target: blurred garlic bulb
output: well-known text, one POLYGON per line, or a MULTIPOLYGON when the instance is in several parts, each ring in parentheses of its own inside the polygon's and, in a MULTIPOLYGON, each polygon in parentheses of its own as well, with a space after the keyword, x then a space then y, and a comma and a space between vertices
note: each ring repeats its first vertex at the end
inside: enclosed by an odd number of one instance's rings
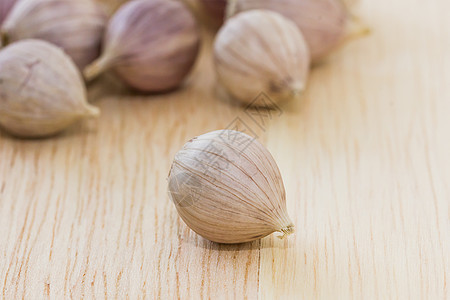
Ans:
POLYGON ((107 14, 108 16, 112 16, 117 9, 126 2, 130 0, 94 0, 98 3, 101 4, 101 5, 107 14))
POLYGON ((14 5, 17 0, 0 0, 0 27, 6 18, 8 14, 14 5))
POLYGON ((274 232, 280 232, 287 235, 294 231, 294 226, 287 213, 285 199, 285 191, 279 170, 273 158, 266 148, 255 139, 241 132, 230 130, 218 130, 201 135, 187 142, 180 151, 176 153, 168 178, 168 189, 169 195, 183 221, 194 231, 205 238, 215 242, 224 243, 242 243, 262 238, 274 232))
POLYGON ((1 29, 3 38, 6 42, 11 43, 23 39, 42 39, 63 48, 66 53, 73 59, 77 66, 81 69, 98 57, 100 50, 101 39, 107 19, 106 15, 99 4, 91 0, 20 0, 15 6, 6 19, 1 29))
POLYGON ((249 103, 263 91, 276 102, 286 100, 299 94, 305 89, 309 68, 309 52, 305 40, 296 25, 288 19, 277 13, 266 10, 253 10, 241 13, 229 19, 219 31, 214 44, 214 51, 215 67, 220 81, 232 96, 244 103, 249 103))
POLYGON ((345 28, 348 18, 348 14, 345 6, 341 0, 229 0, 229 5, 228 12, 231 14, 248 10, 257 9, 268 9, 279 13, 289 18, 295 22, 301 30, 309 47, 312 60, 317 61, 333 49, 344 36, 345 32, 345 28))
POLYGON ((86 100, 86 90, 81 75, 73 62, 60 48, 41 40, 24 40, 11 44, 0 51, 0 126, 12 134, 21 137, 41 137, 55 134, 63 130, 79 119, 88 116, 94 116, 99 114, 98 108, 89 105, 86 100))
POLYGON ((89 81, 108 69, 113 69, 123 81, 133 88, 143 91, 152 92, 164 91, 172 89, 179 85, 191 69, 197 56, 199 49, 200 34, 195 20, 187 7, 181 2, 170 0, 134 0, 123 5, 113 17, 108 24, 101 57, 85 69, 84 75, 89 81))

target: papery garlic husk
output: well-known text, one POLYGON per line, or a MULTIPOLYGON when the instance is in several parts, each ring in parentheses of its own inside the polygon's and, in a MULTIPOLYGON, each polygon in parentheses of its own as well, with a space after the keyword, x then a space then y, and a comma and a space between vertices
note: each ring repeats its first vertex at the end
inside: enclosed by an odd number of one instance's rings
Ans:
POLYGON ((88 104, 86 98, 86 89, 81 74, 71 59, 59 48, 45 41, 29 39, 17 42, 6 47, 0 51, 0 126, 11 134, 21 137, 42 137, 55 134, 65 129, 77 120, 89 116, 95 116, 99 114, 99 109, 88 104))
POLYGON ((218 130, 201 135, 187 142, 180 151, 176 153, 168 178, 168 188, 169 196, 175 205, 179 215, 191 229, 208 240, 220 243, 242 243, 262 238, 274 232, 281 232, 284 236, 294 232, 294 226, 287 213, 284 187, 280 172, 272 156, 264 146, 256 140, 248 135, 238 131, 228 130, 218 130))
POLYGON ((10 11, 13 7, 15 4, 17 0, 0 0, 0 27, 6 18, 10 11))
POLYGON ((1 31, 4 40, 10 43, 23 39, 41 39, 61 47, 74 61, 81 70, 99 56, 101 41, 107 20, 107 17, 100 5, 92 0, 20 0, 12 10, 2 26, 1 31))
POLYGON ((101 57, 85 69, 84 74, 86 79, 91 80, 106 70, 113 69, 122 80, 133 88, 146 92, 157 92, 170 90, 180 85, 191 69, 196 59, 199 49, 200 33, 194 17, 186 6, 182 3, 177 1, 155 0, 134 0, 123 5, 112 18, 108 24, 104 41, 104 48, 101 57))
POLYGON ((229 0, 229 4, 228 13, 231 14, 254 9, 268 9, 279 13, 293 20, 301 30, 309 47, 311 55, 312 61, 316 62, 322 58, 332 50, 340 41, 344 37, 346 24, 348 20, 349 15, 345 6, 341 0, 229 0))
POLYGON ((254 10, 241 13, 229 19, 219 31, 214 44, 214 61, 219 80, 222 84, 233 97, 246 104, 251 103, 262 91, 276 103, 296 97, 305 89, 309 70, 310 60, 308 47, 300 31, 293 22, 277 13, 266 10, 254 10))

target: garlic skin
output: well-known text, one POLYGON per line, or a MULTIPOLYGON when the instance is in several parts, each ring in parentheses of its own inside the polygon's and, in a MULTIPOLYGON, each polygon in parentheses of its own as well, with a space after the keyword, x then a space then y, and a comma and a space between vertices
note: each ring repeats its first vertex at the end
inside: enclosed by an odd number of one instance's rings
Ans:
POLYGON ((20 137, 41 137, 53 135, 65 129, 77 120, 89 116, 95 116, 99 114, 99 109, 88 104, 86 98, 86 89, 80 73, 71 59, 59 48, 45 41, 29 39, 17 42, 6 47, 0 51, 0 126, 11 134, 20 137))
POLYGON ((256 9, 268 9, 279 13, 294 21, 301 30, 309 47, 312 61, 316 62, 322 58, 334 48, 344 36, 345 32, 345 28, 348 18, 348 12, 342 0, 230 0, 228 12, 233 13, 256 9))
POLYGON ((0 27, 8 14, 15 4, 15 2, 18 0, 0 0, 0 27))
POLYGON ((297 96, 305 89, 310 66, 309 50, 301 33, 293 22, 277 13, 266 10, 253 10, 238 14, 227 21, 217 34, 214 46, 214 55, 215 67, 219 80, 233 97, 246 104, 250 103, 262 92, 266 93, 274 102, 280 102, 297 96))
POLYGON ((99 4, 91 0, 19 0, 6 19, 1 29, 3 39, 9 43, 24 39, 41 39, 61 47, 74 61, 81 70, 99 56, 101 40, 107 20, 107 16, 99 4))
POLYGON ((273 158, 266 148, 256 140, 241 132, 230 130, 218 130, 201 135, 187 142, 180 151, 176 153, 168 178, 168 188, 169 196, 175 205, 179 215, 188 226, 198 234, 209 240, 220 243, 241 243, 259 239, 277 231, 287 235, 294 231, 294 226, 287 213, 285 199, 285 191, 279 170, 273 158))
POLYGON ((101 57, 84 70, 85 79, 90 80, 109 69, 113 69, 120 78, 131 87, 144 92, 157 92, 170 90, 180 85, 191 69, 199 52, 200 33, 194 17, 186 6, 181 2, 170 0, 133 0, 123 5, 112 18, 108 24, 104 41, 104 49, 101 57))

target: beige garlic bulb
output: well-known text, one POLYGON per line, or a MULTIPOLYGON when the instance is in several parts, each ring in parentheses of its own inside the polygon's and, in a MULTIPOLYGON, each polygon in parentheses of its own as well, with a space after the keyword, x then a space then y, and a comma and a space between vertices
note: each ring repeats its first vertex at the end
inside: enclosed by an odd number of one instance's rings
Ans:
POLYGON ((287 235, 294 231, 294 226, 287 213, 285 199, 285 191, 279 170, 272 156, 264 146, 253 138, 241 132, 230 130, 219 130, 204 134, 193 139, 186 143, 181 150, 176 153, 168 178, 168 188, 169 196, 175 205, 179 215, 188 226, 198 234, 209 240, 220 243, 242 243, 262 238, 274 232, 280 232, 287 235))
POLYGON ((199 49, 200 34, 195 19, 187 7, 182 2, 171 0, 134 0, 123 5, 112 18, 108 24, 104 41, 102 56, 84 70, 85 79, 91 80, 106 70, 112 69, 125 83, 134 88, 146 92, 153 92, 166 91, 179 86, 191 69, 196 59, 199 49))
POLYGON ((83 68, 99 56, 101 41, 107 19, 106 15, 99 4, 92 0, 19 0, 6 19, 1 29, 2 38, 4 42, 11 43, 23 39, 42 39, 61 47, 74 61, 79 68, 83 68))
POLYGON ((332 50, 339 42, 344 37, 346 24, 349 16, 343 0, 229 0, 228 14, 256 9, 268 9, 279 13, 293 20, 301 30, 309 47, 312 60, 317 61, 332 50))
POLYGON ((250 103, 263 91, 275 102, 287 100, 300 94, 305 88, 309 70, 310 61, 308 48, 300 31, 293 22, 277 13, 266 10, 253 10, 238 14, 227 21, 218 33, 214 45, 214 54, 215 66, 219 80, 231 95, 244 103, 250 103))
POLYGON ((71 59, 59 48, 45 41, 30 39, 17 42, 6 47, 0 51, 0 126, 11 134, 22 137, 42 137, 55 134, 63 130, 79 119, 89 116, 95 116, 99 114, 98 108, 92 106, 87 103, 85 86, 79 71, 71 59))
POLYGON ((1 26, 3 22, 15 4, 15 2, 18 0, 0 0, 0 26, 1 26))

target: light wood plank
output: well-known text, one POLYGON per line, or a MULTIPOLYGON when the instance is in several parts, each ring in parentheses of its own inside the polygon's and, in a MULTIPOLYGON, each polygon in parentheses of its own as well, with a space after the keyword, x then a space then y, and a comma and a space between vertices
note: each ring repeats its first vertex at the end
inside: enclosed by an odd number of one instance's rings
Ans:
POLYGON ((131 94, 110 75, 90 85, 90 99, 103 110, 100 119, 77 125, 64 134, 49 140, 18 140, 0 132, 0 298, 146 298, 150 299, 197 298, 314 298, 449 299, 450 253, 450 137, 448 131, 450 127, 450 4, 446 1, 365 1, 361 2, 360 13, 373 29, 373 35, 341 48, 324 63, 314 69, 303 101, 282 106, 282 114, 254 122, 242 108, 225 100, 216 85, 211 59, 211 36, 206 33, 200 60, 183 88, 169 94, 148 96, 131 94), (284 241, 272 236, 256 242, 240 245, 218 245, 200 238, 184 225, 166 194, 166 179, 173 155, 190 137, 234 124, 236 118, 254 132, 273 154, 279 164, 286 186, 289 212, 296 225, 297 233, 284 241))

